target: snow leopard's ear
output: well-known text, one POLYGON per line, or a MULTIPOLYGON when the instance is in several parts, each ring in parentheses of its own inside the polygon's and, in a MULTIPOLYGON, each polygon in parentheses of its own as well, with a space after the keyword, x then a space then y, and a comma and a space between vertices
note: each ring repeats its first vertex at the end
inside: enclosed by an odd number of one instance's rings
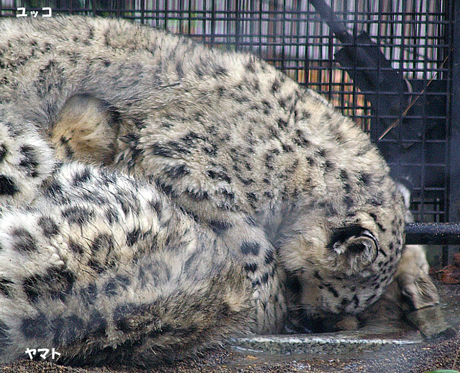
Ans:
POLYGON ((361 271, 372 264, 375 260, 377 256, 379 248, 378 240, 377 239, 372 232, 358 225, 353 225, 336 229, 331 236, 330 242, 327 246, 331 255, 335 257, 335 261, 343 268, 348 268, 353 274, 361 271))
POLYGON ((79 94, 70 97, 63 106, 59 114, 58 119, 51 129, 50 137, 56 151, 56 155, 59 159, 64 160, 74 159, 90 163, 107 165, 113 162, 117 149, 117 138, 120 126, 120 115, 115 109, 105 102, 93 96, 86 94, 79 94))

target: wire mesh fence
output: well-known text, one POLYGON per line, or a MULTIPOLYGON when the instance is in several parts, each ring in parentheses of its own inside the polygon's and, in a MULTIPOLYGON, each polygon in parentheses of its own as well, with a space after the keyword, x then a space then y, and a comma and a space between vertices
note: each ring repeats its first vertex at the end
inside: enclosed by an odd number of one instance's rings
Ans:
POLYGON ((449 159, 451 145, 449 134, 460 126, 451 119, 452 76, 454 36, 454 0, 384 0, 380 1, 360 0, 327 0, 323 3, 331 10, 328 16, 318 10, 319 0, 220 0, 2 0, 0 10, 0 16, 17 16, 40 17, 46 15, 44 8, 51 9, 52 14, 79 14, 123 17, 185 35, 215 47, 255 53, 281 69, 298 82, 324 94, 338 109, 355 120, 375 141, 390 165, 394 176, 408 181, 412 187, 412 210, 418 222, 446 222, 450 220, 449 213, 457 209, 448 203, 453 200, 450 175, 457 162, 449 159), (349 37, 341 41, 333 31, 333 16, 336 22, 349 32, 349 37), (365 63, 353 57, 354 52, 365 54, 365 63), (393 74, 397 82, 385 81, 386 74, 393 74))

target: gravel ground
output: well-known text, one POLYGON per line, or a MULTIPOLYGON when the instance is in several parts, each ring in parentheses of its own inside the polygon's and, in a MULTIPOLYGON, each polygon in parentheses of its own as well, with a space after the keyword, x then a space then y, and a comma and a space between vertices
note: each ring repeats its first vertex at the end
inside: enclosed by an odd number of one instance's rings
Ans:
MULTIPOLYGON (((459 355, 460 347, 460 339, 456 337, 441 341, 436 341, 414 348, 397 348, 362 357, 339 358, 330 356, 314 357, 297 356, 281 357, 269 357, 231 352, 221 349, 207 352, 205 357, 176 364, 172 366, 160 367, 146 370, 150 373, 180 373, 213 372, 219 373, 242 372, 268 372, 272 373, 293 372, 358 372, 381 373, 420 373, 436 369, 460 369, 459 355)), ((111 368, 74 368, 61 366, 46 362, 42 363, 27 361, 21 362, 2 367, 0 372, 17 373, 30 373, 34 372, 49 373, 140 373, 146 371, 127 367, 111 368)))
POLYGON ((444 285, 438 284, 441 297, 444 306, 446 321, 454 327, 447 332, 416 345, 392 346, 382 348, 377 351, 354 354, 349 354, 345 356, 320 354, 314 355, 301 354, 297 355, 278 355, 244 351, 239 353, 230 347, 208 350, 198 357, 172 365, 159 367, 143 370, 127 367, 110 368, 106 367, 66 367, 47 362, 34 362, 25 360, 13 364, 0 366, 0 372, 10 373, 146 373, 181 373, 214 372, 218 373, 241 372, 268 372, 272 373, 293 372, 328 372, 343 373, 347 372, 392 373, 422 373, 437 369, 453 369, 460 370, 460 336, 453 330, 459 330, 460 322, 460 314, 456 305, 460 306, 460 285, 444 285))

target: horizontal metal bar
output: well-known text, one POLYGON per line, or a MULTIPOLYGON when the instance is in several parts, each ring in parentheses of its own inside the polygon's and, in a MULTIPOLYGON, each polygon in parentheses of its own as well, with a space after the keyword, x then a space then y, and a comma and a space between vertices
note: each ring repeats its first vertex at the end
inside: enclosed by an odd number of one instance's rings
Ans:
POLYGON ((405 228, 406 236, 406 244, 418 244, 441 245, 460 245, 460 223, 408 223, 405 228))

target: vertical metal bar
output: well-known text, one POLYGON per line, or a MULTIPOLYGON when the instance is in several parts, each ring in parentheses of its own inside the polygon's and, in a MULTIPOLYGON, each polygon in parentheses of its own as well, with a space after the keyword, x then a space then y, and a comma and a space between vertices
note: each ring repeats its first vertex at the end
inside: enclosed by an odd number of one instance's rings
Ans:
POLYGON ((301 30, 300 26, 302 17, 301 9, 299 1, 295 0, 292 5, 295 5, 295 15, 293 15, 293 22, 295 22, 295 28, 293 29, 295 45, 295 53, 294 53, 297 82, 304 84, 305 80, 305 76, 302 71, 303 67, 301 62, 303 50, 301 43, 300 43, 302 39, 301 30))
POLYGON ((164 14, 163 12, 164 20, 164 26, 167 31, 169 27, 169 16, 170 18, 169 9, 169 1, 167 0, 164 3, 164 14))
MULTIPOLYGON (((326 83, 327 90, 326 94, 329 101, 332 101, 333 97, 332 83, 333 81, 333 72, 334 64, 333 66, 334 56, 334 49, 335 37, 332 29, 330 27, 328 34, 328 42, 327 65, 327 73, 324 74, 326 78, 325 82, 321 81, 321 83, 326 83)), ((337 8, 335 3, 331 3, 331 17, 336 12, 340 12, 337 8)), ((343 4, 340 10, 343 12, 343 4)), ((351 38, 346 38, 348 43, 348 39, 351 38)), ((324 89, 322 86, 322 90, 324 89)), ((344 28, 345 30, 345 25, 344 28)))
MULTIPOLYGON (((270 28, 270 20, 269 22, 270 15, 268 15, 267 20, 264 20, 263 13, 263 2, 259 0, 258 22, 259 22, 258 37, 258 50, 259 56, 263 56, 263 45, 264 41, 267 44, 266 49, 266 55, 265 57, 269 56, 270 50, 269 42, 270 40, 269 34, 270 28), (266 30, 265 33, 265 39, 264 36, 264 30, 266 30)), ((271 5, 269 5, 268 10, 270 10, 271 5)), ((254 8, 254 16, 255 14, 255 6, 254 8)))
POLYGON ((215 0, 211 0, 211 11, 210 9, 211 14, 211 18, 210 37, 211 45, 214 46, 215 46, 216 23, 216 19, 215 10, 216 12, 215 4, 215 0))
MULTIPOLYGON (((450 183, 449 190, 450 194, 449 203, 449 222, 459 222, 460 220, 460 134, 460 105, 458 104, 460 101, 460 49, 454 46, 460 45, 460 7, 457 2, 453 4, 453 13, 449 13, 453 16, 453 29, 452 56, 452 89, 451 121, 449 141, 450 152, 449 155, 450 183)), ((449 253, 443 252, 443 262, 445 256, 449 253)))
MULTIPOLYGON (((237 0, 235 3, 234 16, 235 17, 234 24, 235 28, 234 29, 235 40, 234 38, 235 48, 236 50, 240 50, 240 32, 242 19, 240 10, 241 8, 241 0, 237 0)), ((230 5, 230 0, 229 0, 228 4, 230 5)), ((227 7, 230 9, 230 6, 227 7)))
POLYGON ((286 26, 288 23, 291 27, 291 19, 287 17, 286 10, 286 0, 283 0, 282 10, 281 12, 278 8, 275 15, 277 25, 279 25, 279 29, 277 35, 279 35, 279 47, 277 48, 279 52, 281 60, 281 67, 283 71, 286 71, 287 66, 286 61, 286 50, 285 52, 286 44, 286 26))
MULTIPOLYGON (((305 9, 305 32, 304 47, 304 68, 305 80, 304 82, 306 86, 309 86, 310 82, 310 49, 315 50, 309 47, 311 37, 309 33, 312 28, 311 25, 311 18, 312 16, 308 6, 308 4, 305 9)), ((312 55, 312 56, 314 60, 314 55, 312 55)))
MULTIPOLYGON (((452 99, 451 114, 450 143, 450 190, 449 213, 449 220, 453 222, 460 221, 460 216, 459 212, 460 204, 460 169, 459 165, 460 161, 460 105, 456 104, 460 101, 460 48, 452 48, 452 99)), ((453 19, 454 29, 452 46, 458 46, 460 42, 460 6, 456 6, 454 9, 453 19)))
POLYGON ((141 12, 140 16, 140 20, 141 24, 145 24, 145 1, 147 0, 141 0, 140 3, 140 12, 141 12))
MULTIPOLYGON (((187 30, 187 34, 190 35, 192 30, 192 22, 194 22, 193 18, 192 20, 192 0, 189 0, 188 5, 188 15, 187 30)), ((194 11, 196 9, 194 8, 193 8, 194 11)))

